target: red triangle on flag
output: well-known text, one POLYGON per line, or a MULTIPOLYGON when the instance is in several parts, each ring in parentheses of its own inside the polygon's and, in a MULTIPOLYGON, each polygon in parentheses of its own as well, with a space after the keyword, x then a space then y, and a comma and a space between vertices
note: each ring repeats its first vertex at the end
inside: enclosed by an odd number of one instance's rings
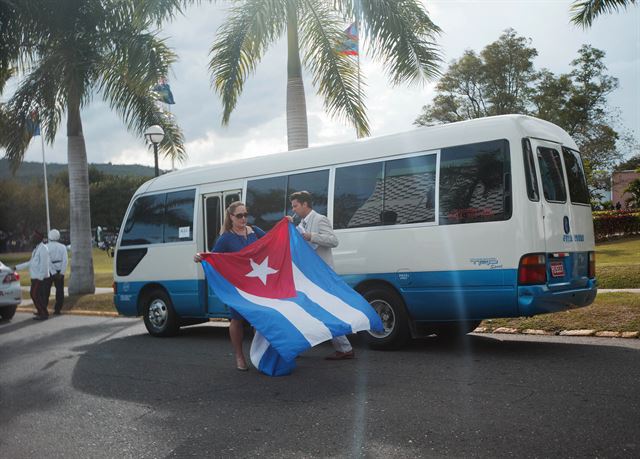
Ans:
POLYGON ((287 219, 283 219, 270 231, 262 238, 238 252, 232 253, 212 253, 203 255, 203 259, 211 264, 221 276, 237 288, 252 295, 274 299, 290 298, 296 296, 295 283, 294 285, 289 234, 289 224, 287 219))

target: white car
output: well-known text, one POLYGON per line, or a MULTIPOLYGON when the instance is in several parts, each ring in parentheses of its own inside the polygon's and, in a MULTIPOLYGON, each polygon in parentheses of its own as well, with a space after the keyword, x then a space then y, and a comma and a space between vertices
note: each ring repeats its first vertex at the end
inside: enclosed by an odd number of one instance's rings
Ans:
POLYGON ((15 314, 17 306, 21 303, 22 299, 19 277, 18 273, 13 271, 13 269, 0 262, 0 318, 4 320, 10 320, 15 314))

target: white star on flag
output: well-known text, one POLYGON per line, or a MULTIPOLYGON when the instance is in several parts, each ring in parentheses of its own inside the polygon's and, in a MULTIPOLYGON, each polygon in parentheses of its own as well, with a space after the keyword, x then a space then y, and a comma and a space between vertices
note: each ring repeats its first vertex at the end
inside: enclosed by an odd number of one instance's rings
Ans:
POLYGON ((250 263, 253 270, 246 275, 246 277, 258 277, 266 286, 267 280, 267 275, 278 273, 278 270, 273 269, 268 266, 268 255, 261 264, 257 264, 253 259, 250 259, 250 263))

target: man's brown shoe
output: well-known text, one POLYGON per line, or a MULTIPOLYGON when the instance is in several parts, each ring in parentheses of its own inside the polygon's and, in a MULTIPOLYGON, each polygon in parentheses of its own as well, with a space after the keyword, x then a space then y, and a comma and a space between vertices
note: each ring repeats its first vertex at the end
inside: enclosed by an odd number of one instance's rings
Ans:
POLYGON ((355 358, 355 354, 353 350, 346 352, 341 352, 337 351, 330 355, 324 358, 327 360, 342 360, 353 359, 355 358))

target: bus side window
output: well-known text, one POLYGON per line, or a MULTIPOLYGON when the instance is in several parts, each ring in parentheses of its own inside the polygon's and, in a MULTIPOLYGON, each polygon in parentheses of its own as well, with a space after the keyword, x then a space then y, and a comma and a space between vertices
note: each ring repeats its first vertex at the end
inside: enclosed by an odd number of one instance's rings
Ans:
POLYGON ((525 175, 528 198, 532 201, 539 201, 539 191, 536 172, 531 144, 529 139, 523 138, 522 140, 524 164, 525 168, 525 175))
POLYGON ((288 200, 288 196, 297 191, 301 191, 305 190, 311 193, 313 200, 313 209, 317 212, 323 215, 327 215, 328 186, 329 174, 329 170, 316 171, 289 175, 286 194, 287 198, 285 213, 290 213, 290 204, 288 200))
POLYGON ((409 223, 433 222, 436 218, 434 203, 435 197, 436 169, 436 155, 432 155, 414 156, 409 158, 397 159, 385 162, 384 177, 384 187, 383 212, 392 212, 396 215, 394 220, 390 219, 388 213, 381 224, 385 225, 409 223))
POLYGON ((193 238, 193 215, 194 211, 195 189, 182 191, 167 193, 166 203, 164 233, 164 242, 178 242, 191 241, 193 238))
POLYGON ((543 147, 538 147, 538 160, 540 168, 544 196, 547 201, 554 202, 566 202, 566 190, 559 153, 554 149, 543 147))
POLYGON ((138 197, 134 203, 128 216, 123 233, 121 244, 123 246, 163 243, 163 227, 166 193, 151 195, 138 197))
POLYGON ((220 207, 220 196, 208 196, 205 201, 206 225, 207 232, 206 237, 206 251, 212 251, 213 247, 221 229, 221 222, 220 217, 222 213, 220 207))
POLYGON ((569 184, 569 194, 572 203, 585 204, 590 205, 590 194, 587 185, 581 158, 578 152, 562 146, 562 150, 569 184))
POLYGON ((506 220, 511 217, 510 180, 510 161, 508 140, 496 140, 442 149, 440 162, 439 221, 440 225, 506 220))
POLYGON ((380 219, 383 208, 382 204, 384 183, 383 178, 383 162, 371 163, 337 168, 335 178, 334 209, 334 229, 376 226, 381 224, 380 219))
POLYGON ((254 224, 263 230, 267 231, 274 227, 277 222, 283 217, 286 203, 286 176, 273 177, 248 181, 247 188, 246 204, 249 212, 249 224, 254 224))

